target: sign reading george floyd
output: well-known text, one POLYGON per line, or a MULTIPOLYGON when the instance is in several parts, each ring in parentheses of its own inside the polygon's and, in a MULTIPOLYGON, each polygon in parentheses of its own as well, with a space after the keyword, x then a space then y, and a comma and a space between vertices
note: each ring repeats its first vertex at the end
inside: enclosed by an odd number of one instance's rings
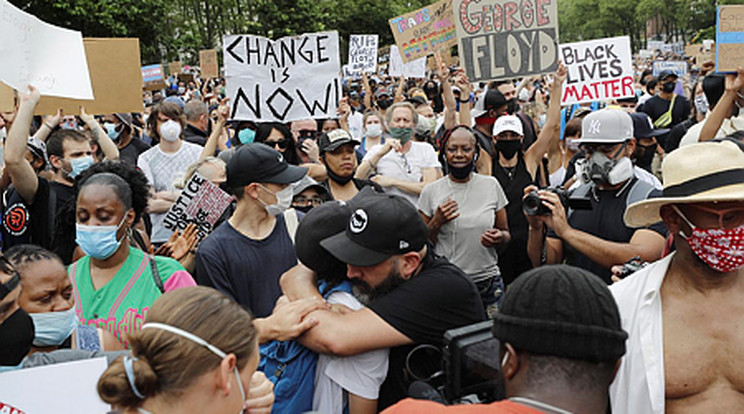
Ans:
POLYGON ((717 12, 716 33, 716 72, 736 72, 738 67, 742 66, 742 56, 744 56, 744 5, 727 5, 723 6, 718 6, 717 12))
POLYGON ((378 42, 378 35, 350 35, 349 44, 349 52, 348 71, 345 71, 344 74, 348 73, 352 76, 361 76, 361 73, 373 73, 376 71, 378 42))
POLYGON ((557 0, 453 0, 459 49, 460 62, 471 82, 505 79, 553 72, 557 69, 558 49, 558 21, 557 0))
POLYGON ((337 116, 337 104, 341 96, 339 77, 340 69, 338 32, 333 31, 299 35, 274 40, 254 35, 230 35, 223 38, 225 76, 227 83, 226 91, 231 103, 231 119, 285 122, 310 118, 318 119, 337 116))
POLYGON ((629 37, 624 36, 612 38, 602 39, 560 45, 560 57, 568 70, 568 76, 563 85, 563 89, 561 105, 631 97, 635 94, 632 64, 632 57, 629 37))
POLYGON ((232 197, 202 175, 195 173, 186 184, 182 192, 166 214, 163 224, 167 230, 182 231, 190 224, 195 224, 197 228, 197 235, 199 240, 203 240, 213 229, 214 225, 230 204, 232 197))
POLYGON ((400 49, 403 62, 408 63, 414 60, 425 57, 439 50, 448 49, 456 44, 456 28, 454 24, 454 17, 451 0, 442 0, 418 10, 390 19, 389 23, 397 45, 400 49))

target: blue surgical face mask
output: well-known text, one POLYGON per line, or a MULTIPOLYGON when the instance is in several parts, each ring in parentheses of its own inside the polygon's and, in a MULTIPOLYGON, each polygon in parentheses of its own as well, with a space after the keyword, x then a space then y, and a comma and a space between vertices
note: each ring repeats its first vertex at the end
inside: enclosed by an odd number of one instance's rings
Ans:
POLYGON ((112 225, 108 226, 100 226, 76 224, 76 242, 87 255, 100 260, 104 260, 113 255, 126 235, 117 240, 117 233, 119 229, 123 224, 126 218, 126 214, 117 226, 112 225))
POLYGON ((33 345, 43 347, 61 345, 72 333, 78 325, 78 320, 74 307, 66 311, 35 313, 28 314, 33 319, 35 330, 35 335, 33 345))
POLYGON ((106 131, 109 138, 115 141, 117 141, 119 137, 119 133, 116 129, 116 124, 107 122, 103 124, 103 126, 106 131))
POLYGON ((72 170, 69 174, 70 178, 73 179, 79 175, 84 171, 94 164, 94 160, 92 156, 88 155, 85 156, 71 159, 70 162, 72 170))
POLYGON ((255 131, 249 128, 244 128, 238 132, 238 138, 241 144, 244 144, 242 145, 253 143, 255 138, 255 131))

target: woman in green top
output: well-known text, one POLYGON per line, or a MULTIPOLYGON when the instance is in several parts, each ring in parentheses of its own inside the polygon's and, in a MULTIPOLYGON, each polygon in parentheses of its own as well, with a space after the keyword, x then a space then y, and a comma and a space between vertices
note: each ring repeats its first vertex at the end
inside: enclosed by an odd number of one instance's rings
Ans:
POLYGON ((185 286, 195 286, 194 280, 177 261, 170 258, 151 256, 125 242, 137 213, 133 210, 132 190, 124 179, 114 173, 99 173, 93 175, 80 185, 75 211, 76 221, 76 242, 86 255, 71 265, 68 272, 73 283, 76 311, 79 321, 83 324, 96 326, 110 332, 126 347, 128 335, 139 330, 152 303, 165 292, 185 286))

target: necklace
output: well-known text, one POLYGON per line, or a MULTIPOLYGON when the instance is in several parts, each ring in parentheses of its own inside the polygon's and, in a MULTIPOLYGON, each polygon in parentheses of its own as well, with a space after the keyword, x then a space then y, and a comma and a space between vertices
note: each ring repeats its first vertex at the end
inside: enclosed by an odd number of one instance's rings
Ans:
POLYGON ((572 412, 556 407, 552 405, 524 397, 510 397, 509 400, 526 405, 538 408, 544 410, 548 410, 548 412, 552 412, 560 414, 573 414, 572 412))

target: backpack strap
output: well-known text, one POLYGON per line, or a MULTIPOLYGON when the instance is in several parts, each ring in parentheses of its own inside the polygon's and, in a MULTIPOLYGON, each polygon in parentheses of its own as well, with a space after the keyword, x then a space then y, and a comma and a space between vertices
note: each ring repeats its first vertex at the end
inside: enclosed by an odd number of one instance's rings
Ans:
POLYGON ((296 232, 299 222, 296 210, 291 208, 286 210, 283 214, 288 233, 294 245, 296 232))
POLYGON ((165 293, 165 288, 157 268, 157 264, 155 259, 151 254, 146 254, 151 268, 151 272, 155 283, 161 293, 165 293))
POLYGON ((643 200, 647 199, 651 192, 656 188, 651 185, 639 179, 637 179, 635 183, 630 187, 626 201, 626 208, 632 204, 643 200))

